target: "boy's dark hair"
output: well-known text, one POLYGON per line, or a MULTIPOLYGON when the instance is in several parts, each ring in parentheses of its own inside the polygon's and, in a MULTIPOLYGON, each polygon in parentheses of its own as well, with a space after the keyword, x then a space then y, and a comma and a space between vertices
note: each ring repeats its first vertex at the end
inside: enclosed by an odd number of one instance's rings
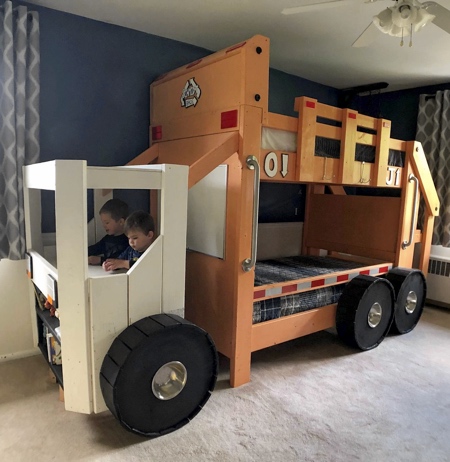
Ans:
POLYGON ((126 219, 129 213, 129 208, 127 204, 123 201, 119 199, 111 199, 106 202, 101 208, 99 214, 105 213, 109 213, 112 219, 116 221, 120 220, 121 218, 126 219))
POLYGON ((125 222, 124 233, 127 234, 131 230, 139 230, 143 232, 146 236, 150 231, 154 232, 155 228, 153 217, 148 213, 144 211, 140 210, 134 212, 129 215, 125 222))

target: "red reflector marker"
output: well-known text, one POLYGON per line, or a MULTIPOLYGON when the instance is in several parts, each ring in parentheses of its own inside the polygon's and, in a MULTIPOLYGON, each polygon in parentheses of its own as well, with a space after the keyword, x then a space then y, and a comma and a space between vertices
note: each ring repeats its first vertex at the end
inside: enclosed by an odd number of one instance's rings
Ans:
POLYGON ((254 294, 254 299, 256 299, 260 298, 265 297, 265 290, 261 290, 259 291, 255 291, 254 294))
POLYGON ((156 126, 152 127, 152 140, 161 140, 162 138, 162 126, 156 126))
POLYGON ((297 284, 290 284, 292 285, 284 286, 282 288, 282 293, 287 293, 292 292, 297 290, 297 284))
POLYGON ((343 282, 348 280, 350 275, 346 274, 344 275, 337 276, 337 282, 343 282))
POLYGON ((349 113, 349 118, 354 119, 356 119, 356 114, 354 113, 349 113))
POLYGON ((315 108, 316 105, 315 102, 311 101, 306 101, 306 107, 311 108, 315 108))
POLYGON ((237 127, 238 114, 238 110, 237 109, 235 110, 227 111, 221 113, 221 129, 225 129, 230 128, 237 127))

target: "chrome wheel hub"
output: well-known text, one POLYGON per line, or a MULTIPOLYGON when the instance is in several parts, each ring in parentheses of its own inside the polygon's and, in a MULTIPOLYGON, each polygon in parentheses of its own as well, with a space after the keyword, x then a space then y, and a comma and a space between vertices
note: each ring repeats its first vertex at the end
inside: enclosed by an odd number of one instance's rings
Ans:
POLYGON ((186 384, 187 380, 187 371, 184 365, 180 362, 176 361, 167 363, 160 367, 154 376, 152 382, 152 391, 156 398, 163 400, 169 400, 174 398, 182 391, 186 384))
POLYGON ((368 325, 372 328, 374 328, 378 326, 381 320, 382 316, 382 309, 381 305, 377 302, 375 302, 370 309, 368 315, 368 325))
POLYGON ((405 305, 405 309, 408 314, 412 314, 414 311, 417 305, 417 295, 414 291, 410 291, 407 296, 406 299, 405 305))

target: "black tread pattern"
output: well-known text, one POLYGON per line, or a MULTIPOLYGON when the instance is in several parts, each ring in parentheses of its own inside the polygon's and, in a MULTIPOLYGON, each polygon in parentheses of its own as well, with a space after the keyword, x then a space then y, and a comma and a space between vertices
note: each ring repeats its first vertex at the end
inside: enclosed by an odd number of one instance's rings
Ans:
POLYGON ((202 408, 208 400, 216 384, 218 369, 218 358, 216 349, 210 336, 197 326, 176 315, 168 314, 159 314, 141 319, 128 327, 115 339, 103 361, 100 373, 100 384, 104 400, 108 408, 124 427, 131 432, 148 437, 157 437, 171 432, 188 423, 202 408), (156 371, 164 364, 171 361, 180 361, 186 366, 188 377, 186 385, 180 394, 171 400, 161 401, 154 396, 151 389, 151 381, 156 371))
POLYGON ((397 267, 390 270, 387 274, 382 275, 393 285, 396 297, 394 320, 391 327, 391 333, 398 334, 404 334, 413 330, 419 321, 422 314, 425 303, 427 290, 426 279, 421 270, 397 267), (417 296, 417 305, 413 313, 409 314, 405 309, 406 297, 411 290, 415 292, 417 296))
POLYGON ((339 337, 348 345, 363 350, 368 350, 374 348, 380 344, 385 337, 392 323, 394 311, 394 290, 389 281, 367 275, 359 275, 350 281, 346 286, 338 302, 336 317, 336 327, 339 337), (380 324, 376 328, 371 328, 367 322, 367 317, 370 309, 375 302, 379 302, 382 307, 382 316, 380 324))

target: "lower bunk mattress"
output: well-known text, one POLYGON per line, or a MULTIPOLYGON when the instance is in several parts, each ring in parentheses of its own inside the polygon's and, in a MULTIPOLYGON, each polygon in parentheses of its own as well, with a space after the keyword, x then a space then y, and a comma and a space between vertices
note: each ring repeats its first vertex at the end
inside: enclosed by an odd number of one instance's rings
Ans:
MULTIPOLYGON (((312 256, 297 256, 257 262, 255 268, 255 287, 270 284, 333 273, 361 267, 360 263, 328 257, 312 256)), ((253 324, 275 319, 327 305, 337 303, 346 283, 312 290, 306 292, 258 301, 253 304, 253 324)))

